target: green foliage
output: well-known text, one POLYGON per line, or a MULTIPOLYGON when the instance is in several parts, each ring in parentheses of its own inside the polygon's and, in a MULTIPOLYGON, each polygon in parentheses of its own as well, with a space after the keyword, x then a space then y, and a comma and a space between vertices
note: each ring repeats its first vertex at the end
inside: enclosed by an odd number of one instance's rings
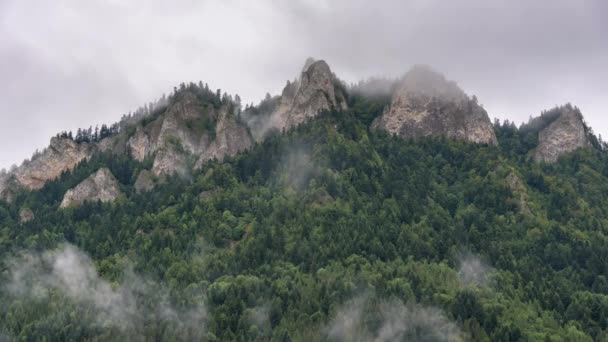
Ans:
MULTIPOLYGON (((133 188, 135 178, 144 165, 125 156, 99 154, 37 191, 20 194, 12 204, 0 203, 0 283, 10 283, 11 256, 23 250, 45 251, 67 240, 90 255, 100 276, 113 284, 123 283, 129 268, 168 287, 168 299, 181 309, 202 300, 207 308, 207 318, 198 322, 206 328, 201 340, 276 341, 328 339, 328 329, 346 303, 366 293, 381 301, 396 301, 437 308, 472 341, 601 341, 608 337, 608 279, 608 155, 596 149, 579 150, 548 166, 528 162, 524 156, 536 145, 533 137, 510 124, 495 125, 500 146, 484 146, 440 139, 404 140, 366 129, 385 106, 387 99, 352 95, 349 111, 323 114, 317 119, 283 134, 273 134, 244 154, 207 164, 188 179, 173 177, 147 194, 137 194, 133 188), (64 192, 104 165, 121 181, 126 197, 112 204, 88 203, 78 208, 57 210, 64 192), (491 265, 486 284, 464 284, 459 277, 459 254, 464 250, 484 258, 491 265), (505 181, 508 170, 516 170, 524 183, 531 214, 520 212, 514 195, 505 181), (29 223, 19 224, 18 211, 26 205, 37 215, 29 223)), ((74 303, 59 292, 43 300, 17 299, 4 291, 0 295, 0 330, 18 338, 60 340, 189 339, 168 322, 151 319, 142 321, 140 332, 94 325, 95 313, 74 303)), ((380 311, 370 313, 369 326, 380 326, 380 311)), ((207 90, 201 96, 218 97, 207 90)), ((156 300, 142 297, 143 304, 156 300)))

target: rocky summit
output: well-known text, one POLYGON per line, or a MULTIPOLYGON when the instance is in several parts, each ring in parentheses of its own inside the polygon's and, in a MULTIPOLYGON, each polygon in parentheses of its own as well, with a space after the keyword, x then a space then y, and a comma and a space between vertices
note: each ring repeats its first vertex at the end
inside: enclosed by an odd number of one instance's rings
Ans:
POLYGON ((217 104, 206 102, 198 96, 201 89, 191 89, 177 95, 173 103, 168 105, 167 109, 154 120, 146 124, 139 124, 127 143, 131 154, 135 159, 142 161, 148 156, 154 155, 154 159, 152 171, 157 177, 183 171, 187 166, 188 156, 193 156, 194 160, 199 161, 196 165, 200 166, 204 161, 215 158, 221 159, 226 155, 232 155, 245 150, 251 146, 252 139, 245 124, 239 121, 233 103, 217 104))
POLYGON ((555 162, 563 154, 590 145, 582 115, 578 109, 568 105, 558 108, 559 112, 557 118, 550 124, 539 132, 538 138, 539 142, 536 150, 534 153, 534 160, 541 162, 555 162))
POLYGON ((404 138, 415 138, 429 136, 441 136, 452 139, 487 144, 496 144, 497 140, 490 120, 487 113, 477 102, 475 97, 469 98, 466 93, 459 88, 455 82, 449 81, 442 75, 425 66, 418 65, 411 69, 402 79, 397 86, 390 105, 381 116, 375 119, 372 125, 372 129, 380 129, 404 138))
MULTIPOLYGON (((169 96, 147 106, 145 111, 130 114, 110 127, 103 127, 99 135, 88 130, 81 130, 73 137, 65 132, 52 138, 48 147, 9 172, 0 172, 0 199, 10 202, 23 190, 39 190, 47 183, 72 170, 81 163, 101 154, 119 155, 142 163, 134 182, 137 192, 152 191, 154 186, 172 174, 188 175, 213 159, 221 160, 250 149, 257 139, 260 143, 271 129, 284 131, 314 118, 323 111, 342 111, 356 108, 358 96, 368 96, 367 101, 378 96, 369 91, 382 89, 383 104, 377 106, 371 130, 383 130, 403 138, 441 137, 475 143, 497 145, 497 140, 493 126, 486 111, 478 104, 475 96, 470 97, 455 83, 427 66, 416 65, 399 80, 368 85, 370 89, 346 86, 335 76, 326 61, 309 58, 302 69, 300 76, 287 84, 279 96, 269 96, 257 106, 246 106, 243 113, 240 98, 210 90, 207 84, 182 84, 169 96)), ((553 162, 562 154, 590 144, 580 110, 568 105, 553 110, 527 124, 528 130, 538 134, 538 144, 528 151, 536 161, 553 162)))
POLYGON ((74 167, 81 161, 90 156, 94 150, 94 146, 87 143, 78 143, 71 139, 65 138, 53 137, 48 148, 36 155, 29 161, 24 162, 21 166, 16 169, 13 174, 20 185, 29 190, 39 189, 43 187, 46 181, 57 178, 62 172, 70 170, 74 167))
POLYGON ((116 179, 109 169, 104 167, 100 169, 75 187, 67 191, 60 206, 62 209, 71 206, 77 206, 87 201, 95 201, 110 202, 115 200, 121 193, 118 181, 116 179))
POLYGON ((273 126, 280 130, 287 129, 304 122, 308 119, 316 116, 321 112, 325 110, 343 110, 347 108, 347 104, 345 91, 341 83, 332 72, 328 64, 322 60, 316 61, 309 57, 304 66, 300 78, 295 81, 286 85, 281 95, 277 106, 271 116, 273 126))

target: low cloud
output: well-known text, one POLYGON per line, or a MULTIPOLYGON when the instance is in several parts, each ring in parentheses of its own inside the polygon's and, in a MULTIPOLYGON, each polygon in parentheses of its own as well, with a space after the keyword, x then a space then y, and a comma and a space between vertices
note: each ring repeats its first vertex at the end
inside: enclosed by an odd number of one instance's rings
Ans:
POLYGON ((417 304, 405 304, 397 299, 389 301, 378 301, 368 294, 364 294, 349 301, 338 310, 325 330, 327 339, 331 341, 372 341, 377 342, 400 341, 465 341, 464 336, 456 324, 449 320, 439 308, 427 307, 417 304))
POLYGON ((488 284, 490 274, 494 269, 479 257, 469 252, 463 252, 458 257, 458 273, 461 283, 465 286, 469 286, 473 285, 478 286, 484 286, 488 284))
POLYGON ((308 183, 318 170, 306 148, 302 146, 294 146, 287 149, 282 159, 282 162, 279 168, 281 182, 285 186, 291 187, 297 190, 303 189, 307 187, 308 183))
POLYGON ((199 339, 204 335, 207 315, 206 308, 202 301, 190 305, 186 308, 172 305, 168 289, 157 283, 136 274, 130 269, 125 270, 125 274, 120 284, 111 283, 101 278, 91 258, 76 247, 66 243, 60 248, 42 253, 25 252, 10 261, 8 270, 9 280, 2 289, 6 296, 16 302, 57 300, 57 292, 69 301, 57 306, 57 310, 74 305, 93 313, 92 328, 117 328, 130 336, 144 331, 144 326, 164 324, 172 331, 181 334, 180 338, 199 339))

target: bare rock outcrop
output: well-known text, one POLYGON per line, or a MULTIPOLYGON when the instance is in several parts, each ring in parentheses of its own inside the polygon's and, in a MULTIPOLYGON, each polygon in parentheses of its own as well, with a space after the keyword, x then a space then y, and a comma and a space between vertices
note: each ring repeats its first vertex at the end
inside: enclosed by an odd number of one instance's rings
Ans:
POLYGON ((115 200, 121 193, 118 181, 113 175, 108 168, 103 167, 75 187, 67 191, 59 208, 65 208, 71 206, 76 206, 80 205, 86 201, 95 201, 110 202, 115 200))
POLYGON ((65 138, 53 137, 48 148, 47 148, 39 154, 34 156, 30 161, 25 162, 15 170, 14 174, 19 184, 28 190, 33 190, 42 188, 47 181, 60 177, 61 173, 72 169, 81 161, 91 156, 94 149, 94 145, 87 143, 78 143, 71 139, 65 138))
POLYGON ((177 146, 169 143, 168 145, 158 150, 155 156, 152 169, 153 174, 158 177, 176 174, 184 175, 187 173, 188 165, 188 156, 186 151, 177 146))
POLYGON ((195 166, 198 168, 205 162, 212 159, 222 160, 225 156, 235 155, 248 149, 252 146, 253 141, 245 125, 240 123, 233 113, 230 112, 227 107, 223 107, 219 112, 218 118, 216 124, 214 138, 206 147, 202 152, 195 166))
POLYGON ((321 111, 328 110, 342 110, 347 109, 346 95, 339 81, 331 71, 327 63, 323 60, 315 61, 312 59, 308 59, 302 71, 300 78, 286 86, 283 91, 278 104, 271 116, 273 126, 280 130, 284 129, 288 129, 318 115, 321 111))
POLYGON ((380 117, 376 118, 370 128, 383 130, 401 137, 410 138, 416 138, 430 136, 441 136, 451 139, 487 144, 497 144, 495 133, 491 122, 486 111, 478 104, 475 97, 469 98, 465 92, 459 88, 455 82, 446 80, 444 76, 425 66, 415 66, 403 77, 393 95, 391 104, 380 117))
POLYGON ((182 90, 165 110, 154 119, 144 124, 139 124, 132 135, 128 138, 127 147, 134 159, 142 161, 149 156, 154 156, 152 174, 159 177, 176 173, 180 174, 187 173, 189 167, 194 164, 199 167, 206 161, 214 158, 221 159, 227 155, 233 155, 250 147, 253 141, 246 125, 239 120, 235 103, 224 102, 220 105, 202 100, 197 95, 194 90, 182 90))
POLYGON ((560 107, 561 112, 557 118, 548 126, 543 129, 539 132, 539 143, 534 153, 534 160, 538 162, 555 162, 562 154, 570 152, 583 147, 590 146, 582 115, 577 109, 570 106, 560 107))
POLYGON ((41 152, 36 153, 30 160, 26 160, 19 166, 7 173, 0 176, 0 198, 10 202, 19 191, 23 189, 28 190, 36 190, 42 188, 48 181, 56 179, 64 172, 72 170, 79 163, 84 160, 91 157, 96 149, 96 145, 83 142, 79 143, 69 138, 53 137, 50 142, 49 146, 41 152))
POLYGON ((133 158, 139 161, 143 161, 150 152, 150 140, 147 134, 140 125, 136 130, 134 135, 128 140, 127 144, 133 158))

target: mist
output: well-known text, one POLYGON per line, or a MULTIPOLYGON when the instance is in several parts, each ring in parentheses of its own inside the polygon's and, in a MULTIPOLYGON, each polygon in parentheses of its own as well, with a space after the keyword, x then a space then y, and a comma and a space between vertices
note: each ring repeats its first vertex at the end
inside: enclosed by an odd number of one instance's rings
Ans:
POLYGON ((490 280, 490 276, 494 269, 479 257, 468 251, 464 251, 457 256, 458 272, 459 280, 463 286, 484 286, 489 285, 490 280))
POLYGON ((404 304, 400 299, 385 300, 377 299, 369 292, 352 299, 339 308, 328 325, 324 330, 329 341, 371 341, 378 342, 401 341, 466 341, 465 337, 456 324, 448 319, 440 309, 413 303, 404 304))
POLYGON ((86 312, 87 316, 78 318, 79 322, 85 322, 91 328, 114 328, 128 336, 135 336, 143 334, 146 324, 162 324, 177 337, 187 339, 199 339, 204 335, 207 312, 200 293, 201 302, 186 306, 177 306, 172 303, 169 294, 169 288, 137 274, 127 267, 120 283, 111 283, 101 278, 95 265, 88 255, 73 245, 64 243, 61 247, 40 253, 28 251, 23 251, 8 262, 9 281, 1 287, 2 294, 16 302, 26 303, 59 302, 55 304, 54 315, 66 314, 73 310, 86 312))
POLYGON ((281 161, 278 168, 279 181, 282 186, 291 188, 295 190, 303 190, 307 187, 309 182, 314 176, 318 174, 319 169, 311 157, 310 152, 303 144, 294 144, 283 153, 281 161))

